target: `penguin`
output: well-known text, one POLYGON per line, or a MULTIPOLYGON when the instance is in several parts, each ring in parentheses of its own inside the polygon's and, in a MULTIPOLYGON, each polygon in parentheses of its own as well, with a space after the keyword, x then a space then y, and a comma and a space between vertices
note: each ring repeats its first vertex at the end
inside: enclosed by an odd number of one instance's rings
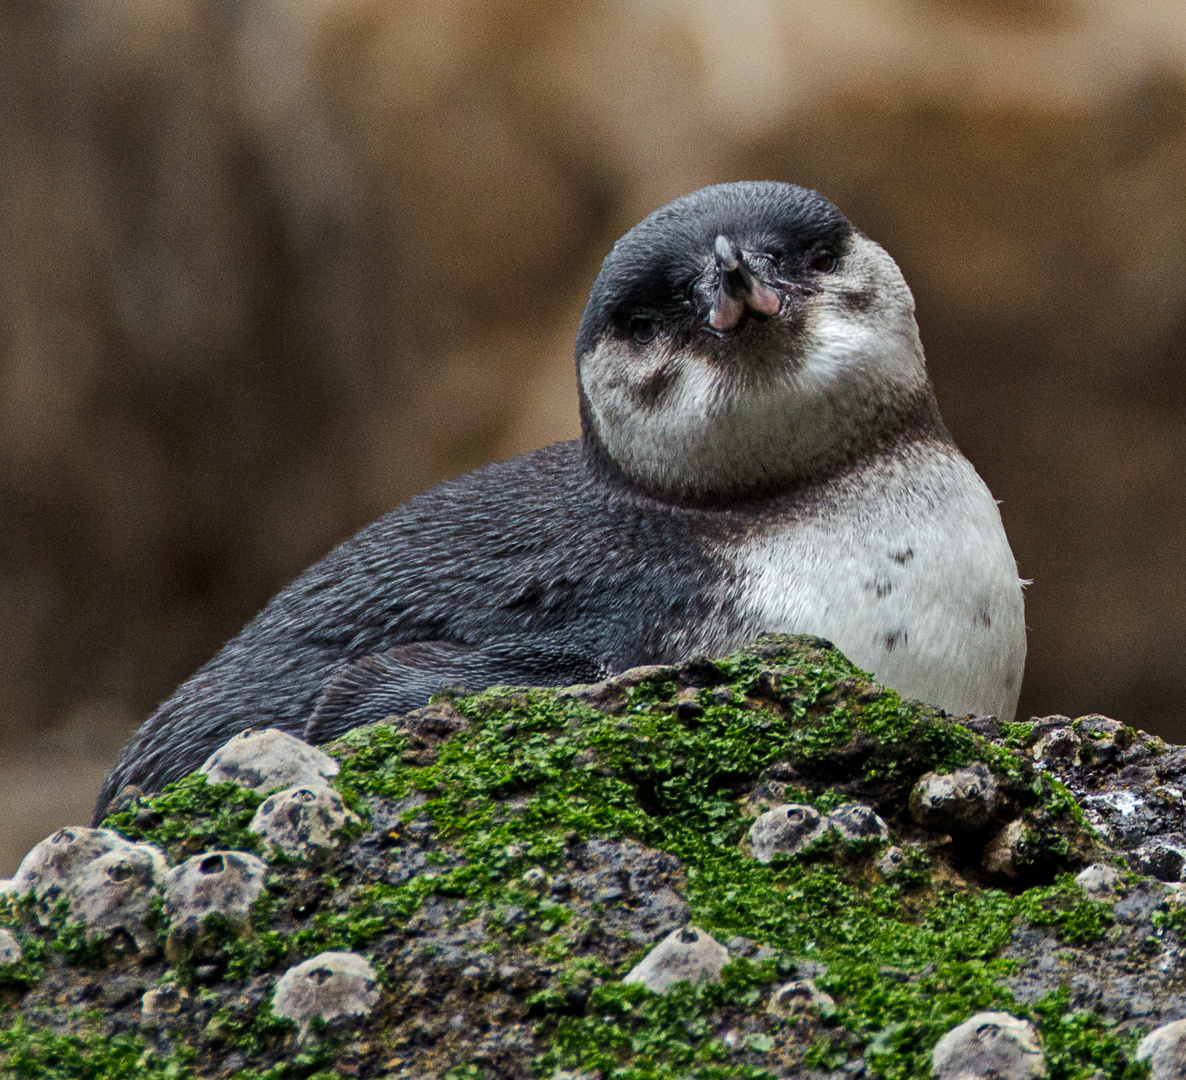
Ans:
POLYGON ((551 686, 598 681, 630 667, 727 652, 769 631, 824 636, 885 685, 954 713, 1014 717, 1026 652, 1022 588, 997 504, 944 425, 926 369, 910 291, 895 261, 820 193, 785 182, 736 182, 707 187, 657 209, 615 243, 593 285, 574 343, 582 437, 490 465, 421 493, 340 545, 286 588, 156 711, 131 740, 99 796, 95 822, 125 784, 150 793, 196 769, 216 747, 245 728, 275 727, 317 744, 353 727, 424 706, 442 687, 551 686))

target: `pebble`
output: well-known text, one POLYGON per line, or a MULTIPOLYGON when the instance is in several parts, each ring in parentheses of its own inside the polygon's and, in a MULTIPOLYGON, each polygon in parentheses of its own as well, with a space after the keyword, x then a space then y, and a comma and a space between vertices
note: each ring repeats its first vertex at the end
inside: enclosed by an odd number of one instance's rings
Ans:
POLYGON ((1183 869, 1186 865, 1186 851, 1179 844, 1167 839, 1160 839, 1140 846, 1128 852, 1127 859, 1131 867, 1139 873, 1147 874, 1165 882, 1178 882, 1182 880, 1183 869))
POLYGON ((19 962, 22 958, 23 954, 20 944, 8 930, 0 928, 0 965, 6 965, 19 962))
POLYGON ((173 983, 166 983, 148 990, 141 998, 141 1011, 144 1016, 151 1016, 172 1015, 178 1013, 189 996, 187 991, 173 983))
POLYGON ((903 848, 895 845, 886 849, 874 863, 874 868, 885 878, 891 878, 906 868, 906 854, 903 848))
POLYGON ((20 895, 32 892, 37 896, 38 919, 44 924, 48 923, 49 912, 88 863, 114 850, 132 847, 131 842, 112 830, 73 826, 60 829, 33 847, 21 862, 13 878, 5 884, 4 892, 20 895))
POLYGON ((871 839, 889 839, 890 831, 886 822, 869 807, 859 803, 850 803, 841 806, 828 813, 824 820, 825 828, 835 828, 845 840, 852 841, 871 839))
POLYGON ((1136 1061, 1148 1061, 1151 1067, 1150 1080, 1183 1080, 1186 1076, 1186 1020, 1178 1020, 1156 1028, 1143 1038, 1137 1047, 1136 1061))
POLYGON ((966 832, 984 829, 990 823, 999 803, 999 792, 997 783, 991 772, 983 763, 977 762, 950 773, 928 773, 921 778, 912 790, 909 801, 911 815, 916 824, 933 831, 953 832, 966 832))
POLYGON ((246 926, 251 906, 261 893, 267 866, 260 859, 248 853, 233 851, 218 851, 193 856, 169 872, 164 879, 165 913, 171 924, 170 940, 172 945, 175 934, 194 935, 208 915, 219 912, 234 925, 246 926))
POLYGON ((1027 840, 1025 822, 1021 819, 1015 819, 1007 824, 986 846, 982 859, 982 865, 987 872, 1012 878, 1018 876, 1021 864, 1030 851, 1031 843, 1027 840))
POLYGON ((730 961, 727 949, 706 932, 690 925, 672 932, 625 976, 623 983, 639 983, 655 993, 664 994, 672 985, 685 980, 695 983, 700 981, 719 982, 721 969, 730 961))
POLYGON ((823 836, 826 828, 821 815, 814 807, 800 804, 784 803, 760 815, 749 830, 748 837, 753 857, 760 862, 769 864, 776 855, 795 855, 823 836))
POLYGON ((947 1032, 939 1041, 932 1052, 933 1076, 938 1080, 1027 1080, 1045 1075, 1046 1069, 1036 1030, 1030 1023, 1003 1012, 981 1012, 947 1032))
POLYGON ((340 771, 338 763, 320 750, 278 729, 270 728, 262 731, 249 729, 235 736, 212 754, 199 769, 211 783, 231 782, 261 794, 277 789, 324 786, 340 771))
POLYGON ((313 848, 332 846, 334 835, 349 823, 359 823, 359 818, 346 808, 338 792, 322 784, 315 786, 296 786, 271 794, 258 808, 248 828, 267 842, 276 845, 288 855, 298 856, 313 848))
POLYGON ((787 1019, 797 1015, 813 1013, 827 1015, 835 1011, 835 1001, 831 996, 818 989, 812 979, 802 979, 789 982, 775 989, 767 1005, 767 1013, 782 1019, 787 1019))
POLYGON ((157 942, 155 930, 148 927, 152 899, 168 870, 164 854, 152 845, 140 843, 126 843, 87 862, 70 880, 64 890, 71 921, 83 922, 91 931, 107 934, 122 929, 130 936, 140 952, 156 952, 157 942))
POLYGON ((1116 891, 1116 886, 1120 876, 1119 871, 1110 865, 1096 863, 1090 865, 1076 875, 1076 881, 1090 898, 1099 899, 1113 895, 1116 891))
POLYGON ((1047 762, 1053 765, 1067 766, 1073 764, 1076 760, 1079 748, 1079 738, 1067 721, 1067 726, 1054 728, 1041 736, 1033 747, 1033 758, 1037 761, 1047 762))
POLYGON ((317 955, 289 969, 278 981, 272 1003, 272 1014, 297 1022, 300 1040, 306 1039, 311 1021, 318 1018, 327 1022, 344 1017, 365 1017, 371 1013, 379 1000, 380 993, 374 971, 364 957, 351 952, 329 951, 317 955))
POLYGON ((1104 766, 1115 763, 1119 759, 1121 752, 1129 747, 1133 740, 1133 731, 1124 724, 1110 718, 1095 713, 1075 720, 1073 726, 1079 740, 1076 763, 1089 765, 1104 766))

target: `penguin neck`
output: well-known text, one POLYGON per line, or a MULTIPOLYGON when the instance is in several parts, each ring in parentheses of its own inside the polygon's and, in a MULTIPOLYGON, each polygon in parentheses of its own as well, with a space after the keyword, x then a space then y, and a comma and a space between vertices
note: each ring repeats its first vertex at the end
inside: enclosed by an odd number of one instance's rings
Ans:
POLYGON ((623 461, 614 455, 599 432, 594 411, 582 387, 580 394, 583 457, 591 473, 604 483, 674 505, 708 509, 721 508, 794 493, 830 481, 874 457, 894 453, 914 442, 928 442, 954 446, 954 440, 943 422, 931 383, 924 378, 920 383, 872 397, 839 392, 816 397, 798 416, 793 409, 785 419, 782 440, 777 425, 765 440, 743 440, 733 460, 718 454, 697 454, 694 447, 668 460, 623 461))

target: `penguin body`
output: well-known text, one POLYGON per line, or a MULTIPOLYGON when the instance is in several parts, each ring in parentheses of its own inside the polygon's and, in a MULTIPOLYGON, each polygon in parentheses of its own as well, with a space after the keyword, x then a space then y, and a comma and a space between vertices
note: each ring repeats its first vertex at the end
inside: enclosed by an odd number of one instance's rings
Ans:
POLYGON ((442 686, 557 685, 593 681, 632 666, 727 651, 765 632, 818 633, 891 687, 954 711, 1013 717, 1026 653, 1021 587, 995 501, 942 424, 925 369, 909 291, 892 259, 820 195, 788 184, 745 182, 704 189, 658 210, 614 245, 595 284, 576 340, 583 437, 478 470, 417 496, 344 543, 290 585, 159 709, 134 737, 98 799, 97 818, 124 783, 152 790, 195 769, 213 749, 246 727, 274 726, 318 743, 358 725, 423 705, 442 686))

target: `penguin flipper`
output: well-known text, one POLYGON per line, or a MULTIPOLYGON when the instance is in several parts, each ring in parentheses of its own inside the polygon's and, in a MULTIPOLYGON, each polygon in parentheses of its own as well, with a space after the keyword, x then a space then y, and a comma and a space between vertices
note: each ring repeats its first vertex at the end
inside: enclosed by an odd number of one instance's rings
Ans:
POLYGON ((409 642, 340 666, 324 686, 304 730, 304 739, 314 744, 330 741, 351 728, 423 707, 440 690, 462 688, 473 693, 495 685, 552 686, 594 681, 607 675, 607 666, 588 653, 565 643, 534 637, 510 639, 480 646, 464 645, 446 641, 409 642))

